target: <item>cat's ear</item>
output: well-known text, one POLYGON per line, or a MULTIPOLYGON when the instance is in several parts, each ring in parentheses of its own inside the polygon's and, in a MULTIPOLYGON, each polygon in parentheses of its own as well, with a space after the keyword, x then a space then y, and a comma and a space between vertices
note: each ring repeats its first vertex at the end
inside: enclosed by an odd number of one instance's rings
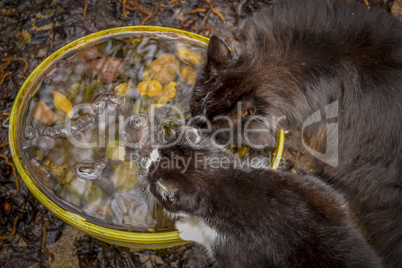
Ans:
POLYGON ((232 57, 231 52, 229 49, 222 40, 217 37, 217 36, 213 35, 210 39, 210 40, 207 51, 207 65, 211 67, 218 67, 223 65, 227 63, 232 57))

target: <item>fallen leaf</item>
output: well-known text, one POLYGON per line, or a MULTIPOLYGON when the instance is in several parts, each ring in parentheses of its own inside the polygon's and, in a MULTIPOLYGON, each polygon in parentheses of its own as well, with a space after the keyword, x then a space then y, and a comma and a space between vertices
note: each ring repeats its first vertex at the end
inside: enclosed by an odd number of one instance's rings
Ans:
POLYGON ((176 79, 178 75, 180 66, 179 62, 175 56, 169 53, 164 53, 151 63, 149 67, 149 74, 151 79, 154 80, 158 80, 161 84, 165 84, 170 82, 176 79))
POLYGON ((57 116, 44 102, 40 100, 37 104, 33 113, 33 117, 44 124, 50 126, 48 125, 52 125, 57 120, 57 116))
POLYGON ((118 97, 121 97, 125 95, 130 91, 131 91, 131 87, 127 84, 129 83, 121 83, 117 85, 114 90, 115 94, 117 94, 118 97))
POLYGON ((104 84, 106 83, 115 81, 120 72, 120 69, 122 65, 124 60, 112 57, 104 57, 106 58, 96 59, 89 61, 89 66, 85 73, 87 76, 91 76, 93 78, 98 79, 104 84))
POLYGON ((203 61, 203 57, 199 53, 187 48, 183 47, 179 47, 177 50, 177 55, 180 60, 187 64, 191 66, 195 66, 201 64, 203 61))
POLYGON ((53 101, 56 108, 64 111, 70 119, 73 115, 73 108, 71 103, 68 99, 67 97, 57 91, 52 91, 54 97, 53 101))

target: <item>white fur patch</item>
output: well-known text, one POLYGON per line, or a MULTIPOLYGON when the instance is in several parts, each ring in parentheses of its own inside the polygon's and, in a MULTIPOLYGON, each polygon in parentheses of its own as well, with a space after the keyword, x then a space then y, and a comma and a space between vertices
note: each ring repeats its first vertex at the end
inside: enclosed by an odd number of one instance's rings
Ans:
POLYGON ((188 241, 193 241, 202 244, 203 240, 203 236, 201 231, 198 225, 198 222, 196 222, 190 218, 183 218, 185 219, 178 220, 175 225, 177 230, 181 233, 179 235, 181 239, 188 241))
POLYGON ((146 168, 148 169, 151 165, 152 163, 157 161, 160 157, 158 150, 159 149, 154 149, 150 154, 150 156, 148 160, 145 165, 146 168))
POLYGON ((223 238, 218 232, 209 226, 205 221, 198 217, 192 216, 188 216, 176 221, 175 227, 180 233, 179 235, 183 240, 192 241, 202 244, 207 249, 209 257, 212 257, 212 252, 215 247, 220 244, 223 238))
POLYGON ((150 158, 152 162, 154 162, 158 160, 160 156, 158 150, 159 149, 154 149, 150 154, 150 158))

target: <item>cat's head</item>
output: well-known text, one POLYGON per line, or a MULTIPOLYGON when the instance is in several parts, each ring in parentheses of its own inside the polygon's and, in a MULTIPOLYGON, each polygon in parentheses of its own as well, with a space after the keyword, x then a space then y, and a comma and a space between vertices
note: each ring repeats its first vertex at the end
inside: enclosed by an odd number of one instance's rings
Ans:
MULTIPOLYGON (((194 122, 197 127, 214 131, 219 130, 215 137, 220 142, 226 144, 240 144, 259 148, 274 145, 276 133, 286 122, 286 110, 291 104, 288 100, 292 92, 287 90, 292 83, 285 67, 280 67, 278 56, 269 61, 270 51, 262 51, 264 47, 253 47, 245 48, 236 56, 217 36, 212 36, 207 50, 207 57, 204 67, 198 75, 191 100, 190 107, 194 122)), ((258 39, 255 43, 262 42, 258 39)))
POLYGON ((230 165, 233 160, 233 156, 217 145, 211 144, 209 138, 202 137, 197 133, 196 129, 186 127, 181 129, 178 132, 172 145, 162 147, 153 151, 150 155, 151 163, 148 169, 148 173, 147 177, 150 191, 163 206, 166 210, 175 214, 182 214, 203 215, 209 206, 208 201, 208 196, 220 194, 222 190, 219 183, 220 177, 226 171, 231 173, 233 169, 230 165), (225 158, 225 168, 215 161, 221 161, 225 158))

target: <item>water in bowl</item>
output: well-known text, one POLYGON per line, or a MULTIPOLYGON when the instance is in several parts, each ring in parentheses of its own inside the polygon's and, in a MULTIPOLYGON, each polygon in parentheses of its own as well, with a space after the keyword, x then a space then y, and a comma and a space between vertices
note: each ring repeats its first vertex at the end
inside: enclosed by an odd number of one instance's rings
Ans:
POLYGON ((160 207, 149 201, 146 190, 147 184, 145 179, 149 154, 156 144, 164 143, 174 131, 173 126, 180 124, 189 116, 188 102, 195 79, 204 57, 206 47, 204 43, 173 36, 154 36, 125 34, 105 37, 100 41, 76 51, 69 52, 47 69, 35 86, 37 89, 25 112, 21 142, 22 155, 38 185, 52 200, 65 209, 83 216, 89 221, 100 225, 117 229, 147 232, 157 232, 173 230, 172 222, 165 217, 160 207))

